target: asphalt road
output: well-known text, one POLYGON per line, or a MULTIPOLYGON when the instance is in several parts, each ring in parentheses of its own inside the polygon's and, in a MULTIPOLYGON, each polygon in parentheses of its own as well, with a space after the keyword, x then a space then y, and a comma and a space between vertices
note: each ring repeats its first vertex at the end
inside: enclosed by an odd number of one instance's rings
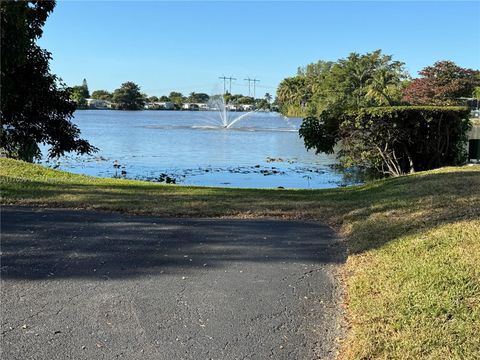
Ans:
POLYGON ((339 334, 339 290, 333 273, 345 259, 343 247, 328 227, 310 222, 266 220, 172 219, 57 209, 38 209, 4 206, 1 213, 1 289, 1 359, 315 359, 330 359, 335 351, 334 340, 339 334))

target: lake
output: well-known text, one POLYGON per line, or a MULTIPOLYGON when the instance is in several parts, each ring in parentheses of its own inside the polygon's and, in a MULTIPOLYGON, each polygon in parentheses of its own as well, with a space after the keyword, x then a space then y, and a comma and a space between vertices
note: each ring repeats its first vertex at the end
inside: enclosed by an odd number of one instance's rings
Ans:
POLYGON ((276 113, 229 113, 230 118, 246 115, 229 129, 220 128, 220 115, 213 111, 132 111, 84 110, 75 112, 73 121, 80 129, 83 137, 100 150, 96 153, 88 156, 68 155, 54 161, 42 161, 45 165, 76 173, 104 177, 120 177, 163 182, 173 178, 177 184, 190 185, 254 188, 330 188, 349 185, 359 182, 352 175, 335 169, 336 160, 335 155, 318 155, 306 150, 298 134, 301 119, 288 119, 276 113))

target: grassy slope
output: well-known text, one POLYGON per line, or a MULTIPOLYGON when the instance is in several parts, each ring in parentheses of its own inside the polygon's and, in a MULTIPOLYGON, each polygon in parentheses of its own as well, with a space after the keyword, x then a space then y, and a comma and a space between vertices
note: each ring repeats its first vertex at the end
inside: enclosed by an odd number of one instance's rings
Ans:
POLYGON ((329 190, 255 190, 172 186, 133 181, 93 178, 56 171, 12 160, 0 159, 0 179, 2 186, 3 203, 76 207, 168 216, 185 216, 272 217, 317 219, 335 226, 348 240, 350 254, 344 272, 347 289, 347 311, 350 327, 342 354, 342 358, 455 359, 480 358, 480 347, 477 334, 480 327, 480 167, 447 168, 404 177, 373 182, 363 186, 329 190))

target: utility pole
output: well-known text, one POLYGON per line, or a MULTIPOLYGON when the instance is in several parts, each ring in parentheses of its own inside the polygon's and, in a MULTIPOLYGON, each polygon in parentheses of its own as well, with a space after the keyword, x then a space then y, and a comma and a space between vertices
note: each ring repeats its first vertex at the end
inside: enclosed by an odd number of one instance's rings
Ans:
POLYGON ((232 80, 237 80, 237 79, 230 76, 228 79, 229 79, 229 93, 232 94, 231 88, 232 80))
POLYGON ((258 82, 261 80, 255 79, 250 80, 253 82, 253 96, 255 100, 256 97, 256 82, 258 82))
POLYGON ((248 81, 248 95, 250 98, 251 94, 251 87, 250 87, 252 79, 248 78, 247 78, 243 80, 248 81))
POLYGON ((226 90, 226 81, 228 78, 224 76, 223 77, 219 77, 219 79, 223 79, 223 93, 225 96, 226 90))
POLYGON ((218 78, 223 80, 223 93, 225 96, 226 92, 226 80, 229 80, 229 91, 231 95, 231 90, 232 80, 236 80, 238 79, 231 77, 233 76, 227 77, 223 76, 218 78))
POLYGON ((246 78, 245 81, 248 81, 249 87, 249 96, 251 96, 251 84, 253 81, 253 96, 255 100, 256 86, 256 82, 257 82, 261 81, 257 79, 246 78))

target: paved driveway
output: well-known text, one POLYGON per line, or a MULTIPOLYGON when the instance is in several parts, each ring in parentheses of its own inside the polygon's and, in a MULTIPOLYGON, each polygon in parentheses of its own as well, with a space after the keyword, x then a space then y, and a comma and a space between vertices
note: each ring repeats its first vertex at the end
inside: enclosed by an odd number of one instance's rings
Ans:
POLYGON ((315 223, 271 220, 170 219, 56 209, 37 209, 7 206, 1 209, 1 273, 2 359, 281 359, 329 359, 334 351, 334 339, 338 334, 338 289, 333 274, 338 265, 344 261, 344 250, 329 228, 315 223))

